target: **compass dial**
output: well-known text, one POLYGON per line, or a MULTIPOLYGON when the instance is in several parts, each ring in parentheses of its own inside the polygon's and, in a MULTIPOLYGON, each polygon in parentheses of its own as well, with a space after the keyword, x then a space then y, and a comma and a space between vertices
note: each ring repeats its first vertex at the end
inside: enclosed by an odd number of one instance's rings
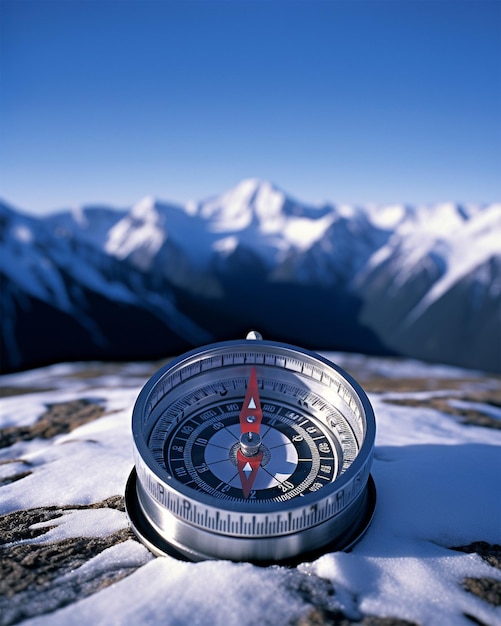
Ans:
POLYGON ((317 491, 333 480, 337 474, 341 450, 331 435, 303 408, 300 413, 285 404, 275 400, 267 402, 264 407, 260 433, 253 435, 259 442, 255 453, 247 455, 241 449, 241 429, 238 422, 239 406, 233 401, 222 402, 210 409, 195 413, 179 426, 166 442, 163 455, 167 471, 185 485, 219 498, 235 501, 248 501, 283 502, 304 493, 317 491), (252 460, 259 456, 259 463, 253 483, 247 494, 244 483, 252 474, 252 460), (238 452, 241 452, 243 466, 240 473, 238 466, 238 452), (241 471, 245 477, 242 485, 241 471))
POLYGON ((366 528, 374 507, 374 489, 369 474, 375 435, 374 414, 364 391, 345 372, 320 356, 286 344, 256 340, 218 343, 184 355, 158 372, 142 390, 133 412, 136 469, 131 476, 126 495, 128 513, 136 533, 157 554, 176 552, 193 559, 224 558, 261 562, 287 560, 327 547, 337 550, 350 544, 366 528))

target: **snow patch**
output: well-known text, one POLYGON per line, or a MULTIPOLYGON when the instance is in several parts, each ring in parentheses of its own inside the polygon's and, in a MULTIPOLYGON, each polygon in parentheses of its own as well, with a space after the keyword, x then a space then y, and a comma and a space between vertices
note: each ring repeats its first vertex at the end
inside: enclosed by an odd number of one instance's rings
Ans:
POLYGON ((151 195, 136 203, 130 213, 110 229, 104 250, 109 254, 119 259, 126 259, 130 254, 135 254, 135 264, 144 271, 150 268, 156 255, 166 240, 167 234, 162 217, 155 209, 155 200, 151 195))
POLYGON ((19 242, 28 244, 32 242, 34 238, 33 234, 30 228, 23 224, 18 224, 20 225, 15 226, 13 230, 13 237, 19 241, 19 242))
MULTIPOLYGON (((453 551, 449 547, 484 541, 500 544, 501 513, 499 493, 501 431, 465 425, 438 410, 389 403, 392 398, 420 401, 446 390, 370 394, 378 425, 373 471, 378 497, 374 520, 363 540, 349 553, 328 553, 310 564, 300 565, 298 571, 330 581, 335 594, 329 600, 353 620, 360 620, 363 614, 398 618, 432 626, 470 624, 463 614, 472 615, 483 624, 501 623, 501 610, 462 590, 464 577, 489 577, 501 581, 501 573, 477 556, 453 551)), ((301 622, 311 608, 300 593, 293 591, 288 583, 291 571, 280 567, 260 568, 244 563, 217 561, 196 564, 179 562, 168 557, 153 559, 141 544, 129 540, 107 550, 66 576, 78 581, 79 574, 98 575, 107 570, 140 566, 134 574, 87 598, 49 614, 23 622, 27 625, 118 623, 124 625, 141 623, 181 625, 271 624, 301 622)), ((130 388, 105 374, 91 379, 81 376, 81 366, 62 365, 3 377, 9 385, 53 383, 60 389, 0 399, 0 415, 8 415, 8 425, 31 423, 40 413, 42 404, 75 397, 101 397, 110 414, 53 440, 33 442, 33 447, 8 447, 2 453, 14 472, 30 469, 30 475, 1 487, 0 515, 24 508, 92 503, 122 493, 133 463, 130 423, 132 407, 140 387, 130 388)), ((126 514, 108 509, 76 510, 36 527, 55 526, 36 541, 62 540, 69 537, 108 535, 126 526, 126 514)), ((404 376, 472 378, 472 372, 408 361, 372 360, 360 356, 325 353, 338 364, 349 363, 353 369, 371 366, 375 373, 404 376)), ((146 377, 146 369, 131 365, 122 372, 146 377)), ((484 411, 488 407, 481 402, 469 407, 484 411)))

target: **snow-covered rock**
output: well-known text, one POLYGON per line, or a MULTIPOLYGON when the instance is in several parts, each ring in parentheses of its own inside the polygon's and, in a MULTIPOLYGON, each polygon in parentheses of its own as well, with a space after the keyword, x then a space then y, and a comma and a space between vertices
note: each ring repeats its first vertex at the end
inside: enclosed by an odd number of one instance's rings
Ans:
POLYGON ((123 507, 124 487, 132 465, 131 411, 138 392, 156 368, 155 364, 62 364, 0 377, 0 625, 143 624, 226 626, 293 624, 357 624, 443 626, 501 623, 501 438, 501 379, 457 368, 427 365, 416 361, 338 353, 326 355, 356 377, 368 393, 376 413, 377 433, 373 473, 378 493, 375 516, 365 536, 351 552, 329 553, 293 568, 214 561, 188 564, 169 557, 154 558, 130 531, 123 507))

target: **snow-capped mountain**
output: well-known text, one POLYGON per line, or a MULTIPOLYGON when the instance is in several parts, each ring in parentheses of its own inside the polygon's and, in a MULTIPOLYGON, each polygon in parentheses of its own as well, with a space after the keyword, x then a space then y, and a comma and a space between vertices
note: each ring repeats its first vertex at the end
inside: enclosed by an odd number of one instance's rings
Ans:
POLYGON ((148 196, 126 211, 94 206, 37 219, 18 212, 4 204, 0 206, 0 269, 2 280, 2 369, 6 371, 59 360, 158 358, 210 341, 241 336, 253 326, 268 337, 313 348, 404 355, 501 372, 501 203, 484 206, 437 205, 433 206, 309 206, 294 200, 269 182, 248 179, 218 197, 185 205, 168 204, 148 196))
POLYGON ((107 219, 90 212, 90 219, 84 223, 66 214, 41 220, 17 213, 4 205, 0 205, 1 245, 0 267, 2 314, 2 369, 6 370, 61 360, 104 358, 144 358, 149 355, 158 335, 163 336, 176 350, 208 340, 212 337, 176 308, 173 292, 165 288, 156 292, 149 283, 148 277, 106 253, 99 243, 106 244, 108 230, 118 217, 107 219), (88 224, 92 225, 93 237, 88 232, 88 224))
POLYGON ((183 206, 169 205, 157 201, 152 197, 146 197, 134 206, 109 232, 106 250, 109 254, 120 259, 128 259, 137 267, 148 269, 170 250, 176 249, 185 256, 192 267, 203 270, 215 256, 228 255, 239 246, 253 249, 269 268, 275 267, 280 261, 283 254, 293 247, 298 250, 306 249, 321 236, 334 217, 331 207, 311 208, 292 201, 281 191, 266 182, 250 179, 220 196, 200 203, 183 206))
POLYGON ((386 244, 375 251, 366 268, 357 278, 356 292, 362 295, 364 302, 361 320, 379 335, 387 337, 387 345, 400 353, 408 353, 419 358, 435 359, 441 354, 447 354, 450 361, 480 366, 484 363, 497 371, 501 366, 501 203, 480 210, 468 211, 460 206, 442 205, 435 207, 435 212, 428 209, 418 210, 396 228, 386 244), (387 294, 388 302, 384 304, 380 301, 382 292, 387 294))

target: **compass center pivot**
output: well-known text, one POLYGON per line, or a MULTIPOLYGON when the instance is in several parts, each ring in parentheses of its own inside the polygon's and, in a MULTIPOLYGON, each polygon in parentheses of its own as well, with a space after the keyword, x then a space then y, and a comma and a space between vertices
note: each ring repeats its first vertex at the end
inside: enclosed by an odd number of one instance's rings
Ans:
POLYGON ((243 455, 247 457, 253 457, 259 454, 262 441, 260 436, 258 433, 250 432, 246 432, 241 435, 240 440, 240 449, 243 455))

